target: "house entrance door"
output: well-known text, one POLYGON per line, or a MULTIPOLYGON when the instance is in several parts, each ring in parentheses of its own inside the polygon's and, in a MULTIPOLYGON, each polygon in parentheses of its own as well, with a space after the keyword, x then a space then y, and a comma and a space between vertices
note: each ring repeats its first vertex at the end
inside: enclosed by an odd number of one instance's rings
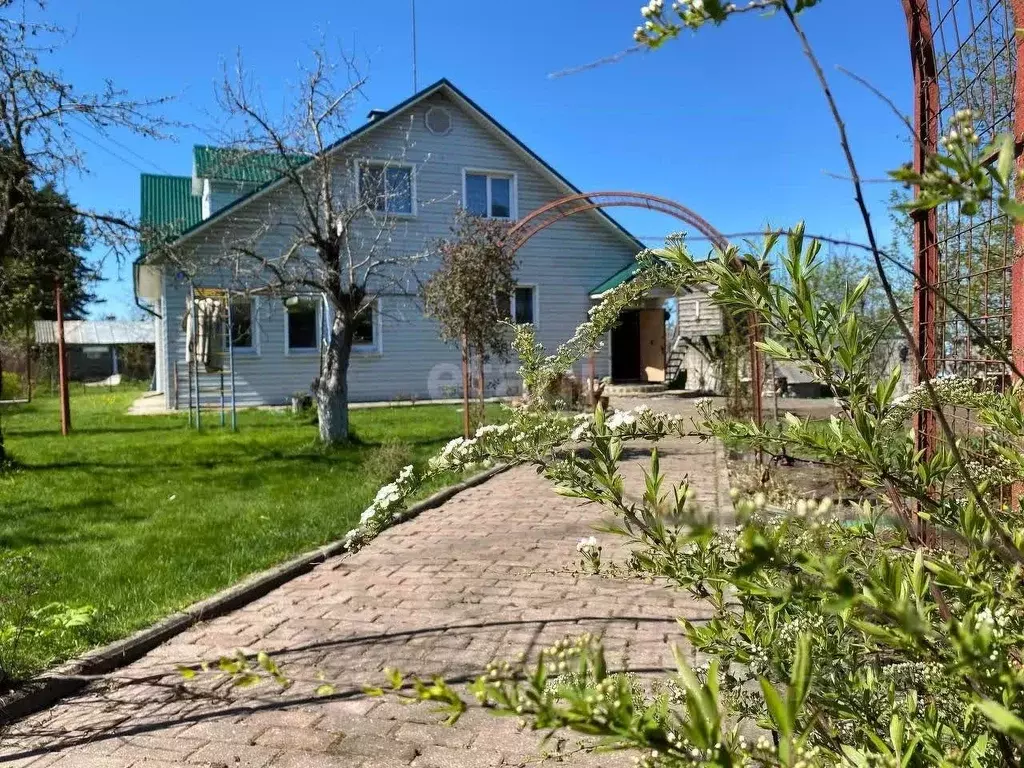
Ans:
POLYGON ((666 348, 665 315, 663 308, 641 310, 639 314, 639 341, 641 357, 643 380, 650 383, 663 383, 665 379, 665 358, 666 348))
POLYGON ((641 350, 640 345, 640 310, 625 310, 620 315, 619 322, 611 332, 612 379, 614 383, 640 382, 642 378, 641 350))

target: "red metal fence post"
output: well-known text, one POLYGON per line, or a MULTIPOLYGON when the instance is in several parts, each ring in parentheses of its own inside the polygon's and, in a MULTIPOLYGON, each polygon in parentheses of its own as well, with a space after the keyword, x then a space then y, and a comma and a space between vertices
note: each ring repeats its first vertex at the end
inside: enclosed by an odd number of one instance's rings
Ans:
MULTIPOLYGON (((927 0, 902 0, 907 20, 914 85, 914 128, 918 132, 914 139, 913 164, 915 171, 923 172, 926 156, 937 152, 939 127, 938 112, 939 94, 934 47, 927 0)), ((913 307, 915 337, 925 370, 915 370, 915 381, 919 383, 934 376, 937 356, 935 327, 936 317, 936 296, 927 286, 938 286, 937 212, 934 208, 924 212, 916 212, 913 218, 914 269, 918 276, 914 286, 913 307)), ((929 454, 935 445, 934 415, 929 411, 918 411, 915 427, 918 448, 929 454)), ((914 188, 915 198, 919 191, 914 188)))
MULTIPOLYGON (((1011 272, 1011 357, 1018 369, 1024 369, 1024 222, 1016 221, 1014 229, 1014 251, 1011 272)), ((1017 70, 1015 82, 1013 131, 1017 149, 1015 194, 1018 201, 1024 202, 1024 154, 1020 151, 1024 145, 1024 75, 1021 71, 1024 52, 1024 37, 1018 32, 1015 36, 1017 70)), ((1024 24, 1024 0, 1011 0, 1012 18, 1024 24)), ((1017 488, 1014 496, 1018 496, 1021 489, 1017 488)))
POLYGON ((63 313, 63 300, 61 284, 58 282, 55 289, 56 321, 59 383, 60 421, 62 435, 66 436, 70 433, 71 423, 68 379, 69 375, 67 353, 65 338, 63 313))
MULTIPOLYGON (((994 200, 985 202, 977 212, 967 215, 955 200, 914 218, 914 263, 917 276, 914 299, 915 338, 925 364, 916 373, 918 381, 935 376, 956 376, 969 380, 977 389, 1003 389, 1010 378, 1006 359, 993 349, 1008 346, 1019 363, 1024 335, 1024 266, 1021 262, 1024 228, 1005 215, 994 200)), ((1024 0, 902 0, 908 27, 914 84, 914 169, 921 170, 928 155, 939 151, 939 137, 954 127, 963 110, 970 110, 982 145, 1011 130, 1018 141, 1018 172, 1023 170, 1020 157, 1024 96, 1020 65, 1021 43, 1013 18, 1024 19, 1024 0)), ((948 405, 943 410, 965 454, 976 457, 987 457, 986 432, 970 409, 948 405)), ((928 454, 942 442, 934 415, 925 410, 916 417, 917 443, 928 454)), ((1017 199, 1024 199, 1018 185, 1017 199)))

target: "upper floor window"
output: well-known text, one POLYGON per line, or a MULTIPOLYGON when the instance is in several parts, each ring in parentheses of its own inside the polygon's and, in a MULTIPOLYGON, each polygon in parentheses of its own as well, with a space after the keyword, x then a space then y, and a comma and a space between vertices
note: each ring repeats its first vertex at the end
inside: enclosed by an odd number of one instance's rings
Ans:
POLYGON ((491 218, 508 219, 515 218, 515 180, 513 174, 477 171, 465 171, 465 182, 464 207, 470 214, 491 218))
POLYGON ((359 165, 358 183, 362 201, 373 211, 383 213, 413 215, 414 209, 413 168, 407 165, 398 165, 386 162, 364 162, 359 165))

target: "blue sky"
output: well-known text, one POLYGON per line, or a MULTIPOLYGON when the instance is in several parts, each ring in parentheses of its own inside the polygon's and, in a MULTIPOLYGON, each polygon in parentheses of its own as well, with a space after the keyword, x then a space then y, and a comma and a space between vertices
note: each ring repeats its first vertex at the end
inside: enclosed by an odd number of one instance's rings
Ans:
MULTIPOLYGON (((617 63, 555 79, 549 75, 628 48, 641 4, 631 0, 521 0, 515 3, 419 0, 417 7, 420 86, 446 76, 582 190, 625 189, 667 196, 693 208, 725 233, 807 220, 809 231, 863 239, 849 184, 827 175, 845 171, 833 124, 796 40, 782 18, 745 17, 682 39, 655 53, 632 55, 617 63)), ((412 93, 409 0, 386 3, 302 0, 282 6, 279 0, 186 0, 126 3, 121 0, 83 0, 51 4, 49 12, 75 33, 58 62, 78 88, 99 87, 107 77, 137 96, 175 96, 166 114, 198 127, 178 130, 176 142, 158 142, 117 134, 110 140, 83 132, 90 175, 67 180, 72 196, 81 206, 137 212, 139 172, 190 173, 192 144, 209 142, 209 129, 217 124, 214 85, 222 66, 241 50, 271 104, 279 101, 300 57, 322 33, 360 55, 370 78, 358 119, 371 107, 387 108, 412 93)), ((846 116, 863 175, 878 178, 910 155, 904 127, 878 98, 836 70, 840 65, 869 80, 907 111, 911 102, 909 62, 901 5, 893 0, 828 0, 804 15, 807 29, 825 65, 846 116)), ((132 310, 130 270, 107 257, 99 293, 109 301, 94 313, 127 316, 132 310)), ((670 219, 619 208, 613 213, 639 236, 659 236, 676 228, 670 219)), ((886 185, 871 185, 875 220, 887 232, 886 185)))

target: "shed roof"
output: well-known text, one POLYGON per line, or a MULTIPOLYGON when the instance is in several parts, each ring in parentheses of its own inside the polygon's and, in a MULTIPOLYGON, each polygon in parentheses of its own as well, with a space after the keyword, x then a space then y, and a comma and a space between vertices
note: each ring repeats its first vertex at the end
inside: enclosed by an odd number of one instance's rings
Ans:
MULTIPOLYGON (((65 342, 70 345, 90 345, 155 344, 155 333, 153 323, 146 321, 108 321, 68 320, 64 322, 65 342)), ((57 344, 56 321, 40 320, 34 323, 35 339, 37 344, 57 344)))

